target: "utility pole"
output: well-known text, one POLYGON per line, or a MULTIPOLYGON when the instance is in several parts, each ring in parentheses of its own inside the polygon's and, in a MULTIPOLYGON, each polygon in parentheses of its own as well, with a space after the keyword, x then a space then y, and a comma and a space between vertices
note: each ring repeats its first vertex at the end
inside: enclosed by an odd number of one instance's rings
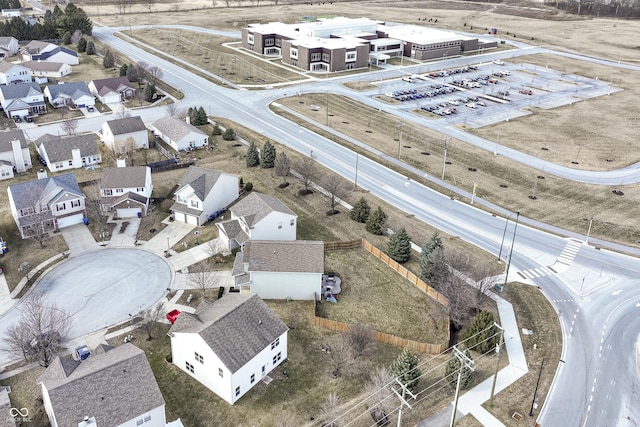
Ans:
POLYGON ((515 241, 516 234, 518 223, 520 212, 520 211, 515 212, 517 213, 516 217, 513 235, 512 243, 509 254, 509 257, 506 269, 504 285, 505 287, 508 281, 508 276, 512 257, 515 241))
POLYGON ((447 151, 450 143, 451 137, 447 136, 446 136, 442 138, 442 142, 441 143, 443 147, 444 152, 443 163, 443 167, 441 180, 443 180, 444 182, 445 176, 445 172, 447 155, 447 151))
POLYGON ((592 224, 592 223, 594 219, 592 216, 589 221, 588 231, 587 234, 585 242, 588 246, 588 242, 590 235, 592 224))
POLYGON ((541 362, 540 370, 539 373, 535 389, 531 407, 529 414, 529 416, 533 416, 533 412, 537 396, 537 392, 541 376, 542 370, 544 363, 544 357, 541 362))
POLYGON ((402 158, 401 157, 402 138, 403 136, 403 119, 401 118, 398 126, 399 128, 399 140, 398 155, 398 159, 402 158))
POLYGON ((495 391, 495 388, 497 380, 497 376, 501 357, 502 353, 501 349, 504 343, 504 330, 501 326, 494 322, 494 326, 500 329, 500 337, 499 344, 497 344, 496 349, 497 357, 494 376, 492 384, 491 392, 490 397, 490 404, 493 405, 493 399, 495 391))
POLYGON ((463 369, 468 369, 471 371, 475 371, 475 362, 470 358, 463 352, 461 351, 455 345, 453 346, 454 356, 460 361, 460 367, 458 371, 458 375, 453 410, 450 425, 452 427, 455 425, 455 418, 457 410, 459 395, 460 386, 463 369))
POLYGON ((401 383, 397 377, 396 381, 402 389, 402 394, 398 393, 396 389, 392 387, 392 391, 398 396, 401 401, 400 407, 398 411, 398 418, 397 427, 401 427, 402 408, 406 405, 410 409, 412 409, 405 398, 405 393, 415 400, 417 397, 408 390, 406 385, 401 383))

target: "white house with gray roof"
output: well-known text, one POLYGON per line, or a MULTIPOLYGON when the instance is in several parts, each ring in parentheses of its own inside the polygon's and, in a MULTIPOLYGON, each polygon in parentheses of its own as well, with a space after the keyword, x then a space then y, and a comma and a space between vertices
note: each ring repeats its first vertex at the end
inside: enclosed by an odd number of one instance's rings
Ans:
POLYGON ((31 82, 31 75, 30 70, 26 67, 22 65, 18 64, 14 64, 4 60, 0 60, 0 84, 26 83, 31 82))
POLYGON ((27 61, 22 63, 22 65, 30 70, 32 79, 41 84, 47 83, 49 78, 58 79, 69 75, 72 71, 72 67, 68 64, 60 62, 38 61, 27 61))
POLYGON ((322 292, 322 276, 324 272, 324 243, 320 241, 306 241, 300 240, 292 241, 250 240, 245 243, 242 251, 237 253, 232 272, 235 282, 235 286, 243 292, 248 292, 259 295, 262 299, 280 299, 309 300, 320 299, 322 292))
POLYGON ((70 169, 95 166, 102 162, 101 154, 94 136, 90 134, 78 135, 66 137, 62 137, 55 135, 46 134, 34 141, 40 156, 48 168, 52 172, 57 172, 70 169))
POLYGON ((92 80, 88 85, 90 92, 98 98, 103 104, 117 103, 132 98, 135 94, 135 90, 133 86, 125 76, 105 79, 92 80))
POLYGON ((79 58, 77 52, 67 48, 51 43, 37 40, 33 40, 20 50, 24 61, 39 61, 62 62, 71 65, 79 65, 79 58))
POLYGON ((152 185, 151 168, 147 166, 136 166, 128 167, 124 166, 124 161, 120 161, 119 167, 103 169, 100 185, 101 206, 103 213, 114 212, 117 217, 124 218, 140 216, 145 216, 148 210, 153 187, 152 185))
POLYGON ((24 172, 32 167, 32 163, 29 149, 29 145, 22 130, 16 129, 0 132, 0 179, 8 179, 14 177, 14 171, 20 173, 24 172))
POLYGON ((17 117, 25 117, 31 115, 46 114, 46 108, 44 96, 39 85, 33 81, 29 83, 17 83, 9 85, 4 85, 0 86, 0 104, 8 118, 17 117))
POLYGON ((272 196, 256 192, 251 192, 229 208, 231 216, 229 220, 216 223, 219 237, 227 246, 230 250, 243 245, 248 239, 261 240, 296 240, 297 234, 297 216, 294 212, 278 199, 272 196))
POLYGON ((41 389, 44 406, 52 427, 75 427, 79 426, 94 427, 166 427, 165 403, 144 351, 130 343, 117 347, 100 345, 93 351, 91 356, 83 361, 77 361, 68 356, 56 358, 38 380, 41 389))
POLYGON ((122 153, 129 149, 144 149, 148 148, 149 137, 147 129, 140 116, 111 120, 102 124, 101 133, 102 140, 105 145, 118 153, 122 153))
POLYGON ((201 148, 208 145, 208 136, 197 128, 183 120, 171 116, 167 116, 154 122, 152 128, 155 135, 171 146, 174 150, 179 151, 201 148))
POLYGON ((238 198, 239 190, 239 176, 195 166, 190 166, 178 183, 178 187, 174 194, 175 202, 171 209, 174 219, 178 221, 199 226, 207 222, 209 216, 215 212, 225 208, 238 198))
POLYGON ((46 172, 38 173, 39 179, 10 185, 7 190, 11 213, 21 234, 22 239, 56 231, 67 226, 81 223, 86 215, 85 208, 85 197, 79 187, 74 175, 70 173, 47 178, 46 172))
POLYGON ((170 330, 172 363, 232 405, 287 358, 287 336, 288 328, 266 304, 258 296, 238 293, 230 293, 212 303, 206 303, 204 307, 194 314, 182 312, 170 330))
POLYGON ((19 47, 18 40, 13 37, 0 37, 0 58, 6 58, 15 55, 18 51, 19 47))
POLYGON ((80 108, 82 107, 95 106, 95 98, 90 92, 85 82, 66 82, 64 83, 48 85, 44 90, 45 97, 52 106, 56 108, 70 106, 80 108))

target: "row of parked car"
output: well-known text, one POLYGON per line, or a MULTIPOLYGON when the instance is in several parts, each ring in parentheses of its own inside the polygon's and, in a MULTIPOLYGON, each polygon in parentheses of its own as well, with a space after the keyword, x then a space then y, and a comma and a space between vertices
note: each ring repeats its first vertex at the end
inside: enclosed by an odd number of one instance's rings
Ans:
POLYGON ((475 109, 478 106, 486 107, 486 103, 475 96, 464 98, 456 98, 458 99, 451 98, 444 102, 437 104, 419 107, 424 111, 430 112, 434 114, 442 116, 447 115, 455 114, 457 111, 456 107, 462 104, 469 108, 475 109))
POLYGON ((428 87, 419 89, 408 89, 386 94, 386 96, 390 97, 398 101, 404 101, 420 99, 428 97, 433 97, 445 94, 450 94, 460 89, 450 86, 438 84, 433 84, 428 87))

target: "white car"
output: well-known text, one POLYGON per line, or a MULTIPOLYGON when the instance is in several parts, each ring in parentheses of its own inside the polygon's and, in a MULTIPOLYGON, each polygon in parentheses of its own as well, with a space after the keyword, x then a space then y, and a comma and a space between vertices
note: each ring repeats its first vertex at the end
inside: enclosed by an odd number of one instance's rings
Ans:
POLYGON ((476 104, 472 102, 468 103, 466 103, 465 106, 470 108, 474 109, 476 108, 476 104))
POLYGON ((493 63, 497 65, 503 65, 505 64, 504 61, 497 59, 499 60, 494 60, 493 63))
POLYGON ((448 99, 447 101, 450 105, 454 105, 455 106, 459 105, 459 102, 453 99, 448 99))

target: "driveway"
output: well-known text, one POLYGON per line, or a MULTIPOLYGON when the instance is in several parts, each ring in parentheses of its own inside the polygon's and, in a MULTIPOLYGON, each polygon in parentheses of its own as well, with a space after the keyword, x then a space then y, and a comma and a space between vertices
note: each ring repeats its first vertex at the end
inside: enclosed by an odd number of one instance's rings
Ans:
POLYGON ((86 252, 98 250, 100 247, 93 237, 86 225, 82 224, 78 224, 62 228, 60 231, 67 244, 71 256, 75 256, 86 252))
POLYGON ((142 244, 142 248, 160 255, 164 255, 168 248, 174 245, 184 238, 189 232, 195 228, 195 225, 188 224, 176 221, 173 221, 156 235, 148 241, 142 244))

